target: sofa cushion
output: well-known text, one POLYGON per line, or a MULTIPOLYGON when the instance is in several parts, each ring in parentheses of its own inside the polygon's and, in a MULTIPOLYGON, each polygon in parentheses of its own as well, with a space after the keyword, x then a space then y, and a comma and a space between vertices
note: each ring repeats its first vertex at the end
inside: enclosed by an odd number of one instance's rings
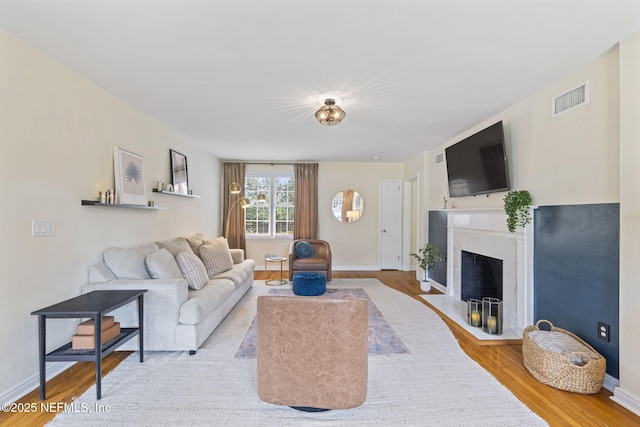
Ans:
POLYGON ((234 284, 228 280, 210 280, 204 287, 199 290, 189 290, 188 299, 180 308, 179 321, 182 324, 198 324, 207 316, 213 312, 217 308, 232 294, 235 289, 234 284))
POLYGON ((177 238, 170 240, 156 242, 160 248, 163 248, 167 250, 171 253, 173 257, 177 257, 178 254, 182 252, 187 252, 192 251, 191 247, 187 241, 187 239, 183 237, 177 237, 177 238))
POLYGON ((157 244, 152 243, 146 245, 128 248, 122 247, 115 247, 107 248, 104 252, 104 260, 108 267, 115 275, 119 279, 151 279, 146 267, 145 260, 147 255, 160 249, 157 244))
POLYGON ((238 264, 234 264, 233 268, 227 271, 218 274, 214 276, 210 276, 211 279, 224 279, 231 280, 235 285, 237 287, 241 286, 253 272, 255 265, 255 260, 249 259, 238 264))
POLYGON ((176 260, 172 254, 166 248, 162 248, 146 256, 145 263, 148 271, 152 279, 182 279, 183 276, 176 260))
POLYGON ((178 254, 176 258, 177 261, 182 274, 187 281, 189 287, 196 290, 200 289, 207 283, 208 279, 206 268, 200 258, 198 258, 195 254, 184 251, 178 254))
POLYGON ((296 257, 301 258, 308 258, 313 256, 313 249, 312 245, 308 242, 304 241, 299 241, 301 242, 296 243, 294 251, 295 251, 296 257))
POLYGON ((112 280, 117 279, 116 275, 108 268, 107 264, 103 262, 98 264, 90 266, 88 269, 88 283, 95 283, 104 282, 112 280))
POLYGON ((187 244, 188 243, 192 250, 194 254, 198 254, 198 250, 199 248, 203 243, 206 239, 205 235, 201 233, 197 233, 187 238, 186 237, 187 244))
POLYGON ((227 241, 225 238, 220 238, 215 240, 210 241, 199 247, 199 254, 207 270, 207 275, 212 276, 230 270, 233 266, 233 261, 227 241))
POLYGON ((318 258, 312 257, 310 258, 299 258, 295 259, 292 263, 292 268, 295 270, 313 271, 314 270, 326 270, 328 267, 328 261, 323 258, 318 258))

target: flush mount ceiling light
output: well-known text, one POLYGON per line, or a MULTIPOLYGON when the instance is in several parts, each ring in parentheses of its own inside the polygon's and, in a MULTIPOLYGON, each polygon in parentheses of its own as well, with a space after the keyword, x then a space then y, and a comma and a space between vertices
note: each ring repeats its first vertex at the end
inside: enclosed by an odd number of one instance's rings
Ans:
POLYGON ((335 105, 336 103, 335 99, 331 98, 324 99, 324 104, 315 114, 316 119, 323 125, 329 126, 333 126, 339 124, 344 118, 346 114, 339 106, 335 105))

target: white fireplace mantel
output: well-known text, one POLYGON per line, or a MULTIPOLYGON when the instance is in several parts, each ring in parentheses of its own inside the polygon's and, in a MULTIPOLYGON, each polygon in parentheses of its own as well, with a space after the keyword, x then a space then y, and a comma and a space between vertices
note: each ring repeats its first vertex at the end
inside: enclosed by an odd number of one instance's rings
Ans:
POLYGON ((452 209, 446 210, 448 218, 447 286, 435 286, 443 291, 444 295, 423 295, 425 300, 480 339, 493 339, 497 337, 484 333, 481 329, 469 326, 466 321, 466 305, 461 299, 461 254, 462 250, 476 253, 503 260, 503 334, 499 339, 520 339, 525 326, 532 324, 533 318, 533 223, 518 229, 513 233, 509 232, 506 226, 506 214, 502 208, 480 208, 478 209, 452 209))

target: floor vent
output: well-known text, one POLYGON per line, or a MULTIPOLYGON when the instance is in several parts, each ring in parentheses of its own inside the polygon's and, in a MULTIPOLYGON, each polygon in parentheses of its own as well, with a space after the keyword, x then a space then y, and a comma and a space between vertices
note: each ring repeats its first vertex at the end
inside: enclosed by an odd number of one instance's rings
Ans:
POLYGON ((444 160, 444 153, 440 153, 435 156, 435 164, 439 164, 443 162, 444 160))
POLYGON ((560 95, 553 97, 551 101, 551 116, 553 117, 573 110, 589 103, 589 83, 588 81, 560 95))

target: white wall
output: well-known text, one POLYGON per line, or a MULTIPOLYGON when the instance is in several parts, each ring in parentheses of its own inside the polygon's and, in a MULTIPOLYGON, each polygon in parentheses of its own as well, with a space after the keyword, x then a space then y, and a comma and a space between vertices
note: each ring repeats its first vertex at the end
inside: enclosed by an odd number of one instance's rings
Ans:
POLYGON ((380 180, 401 180, 403 175, 402 168, 402 163, 332 163, 328 162, 319 164, 319 193, 318 197, 319 209, 319 238, 331 243, 333 268, 337 270, 374 270, 379 269, 379 191, 380 180), (331 204, 335 194, 346 189, 351 189, 360 193, 365 203, 364 213, 359 221, 352 223, 341 223, 332 215, 331 204))
MULTIPOLYGON (((612 50, 584 68, 540 91, 534 95, 488 119, 482 123, 431 151, 430 162, 447 147, 499 120, 503 120, 511 180, 511 188, 516 190, 527 189, 532 193, 534 204, 545 205, 619 202, 619 107, 618 48, 612 50), (553 96, 558 95, 588 80, 590 84, 590 104, 552 119, 550 113, 550 101, 553 96)), ((441 209, 447 167, 438 165, 432 168, 430 179, 429 209, 441 209)), ((454 203, 456 208, 491 207, 501 207, 504 193, 496 193, 486 196, 454 198, 450 200, 449 207, 454 203)))
MULTIPOLYGON (((638 163, 640 156, 640 70, 640 33, 637 33, 592 63, 530 97, 492 117, 425 154, 424 169, 428 173, 425 211, 441 209, 447 168, 433 165, 433 157, 449 146, 499 120, 504 121, 512 190, 528 189, 532 194, 535 205, 553 205, 605 203, 620 203, 620 386, 616 390, 614 399, 640 415, 640 339, 637 326, 640 322, 640 295, 637 263, 640 250, 640 198, 637 191, 640 186, 640 170, 638 163), (550 99, 588 80, 590 84, 590 104, 552 119, 550 113, 550 99)), ((451 199, 448 206, 457 208, 500 207, 505 193, 496 193, 489 196, 467 197, 451 199)), ((418 156, 405 164, 414 166, 418 156)))
MULTIPOLYGON (((33 311, 80 294, 80 287, 87 282, 87 266, 100 260, 102 252, 107 246, 140 244, 201 231, 211 236, 219 235, 219 209, 220 161, 163 126, 5 32, 0 30, 0 100, 0 139, 2 146, 0 157, 0 180, 3 184, 0 218, 0 287, 2 294, 0 307, 0 393, 1 401, 37 379, 38 367, 37 317, 29 315, 33 311), (81 199, 96 199, 99 190, 113 188, 113 146, 120 146, 144 157, 147 198, 168 209, 155 211, 86 207, 80 205, 81 199), (194 199, 154 194, 150 191, 159 179, 170 183, 169 148, 185 154, 188 159, 190 185, 201 198, 194 199), (55 219, 55 237, 31 237, 31 219, 55 219)), ((57 320, 48 321, 48 351, 68 341, 76 328, 72 320, 57 320)))
MULTIPOLYGON (((379 268, 378 249, 379 227, 379 180, 392 179, 402 180, 403 163, 387 163, 383 162, 361 163, 322 162, 318 169, 319 239, 326 240, 332 245, 332 266, 334 270, 374 270, 379 268), (331 213, 331 203, 335 194, 346 189, 354 189, 362 195, 365 205, 365 213, 359 221, 349 224, 339 222, 331 213)), ((247 239, 247 256, 257 260, 257 269, 264 269, 264 253, 277 253, 283 256, 288 256, 288 250, 291 240, 273 239, 247 239)), ((269 166, 263 168, 247 165, 247 171, 269 170, 269 166)), ((269 269, 274 269, 276 265, 270 265, 269 269)))
POLYGON ((638 189, 640 188, 640 68, 640 32, 621 42, 620 51, 620 205, 620 387, 615 390, 614 399, 640 415, 640 367, 637 363, 640 359, 640 312, 639 308, 640 294, 640 274, 637 267, 640 251, 640 198, 638 189))

